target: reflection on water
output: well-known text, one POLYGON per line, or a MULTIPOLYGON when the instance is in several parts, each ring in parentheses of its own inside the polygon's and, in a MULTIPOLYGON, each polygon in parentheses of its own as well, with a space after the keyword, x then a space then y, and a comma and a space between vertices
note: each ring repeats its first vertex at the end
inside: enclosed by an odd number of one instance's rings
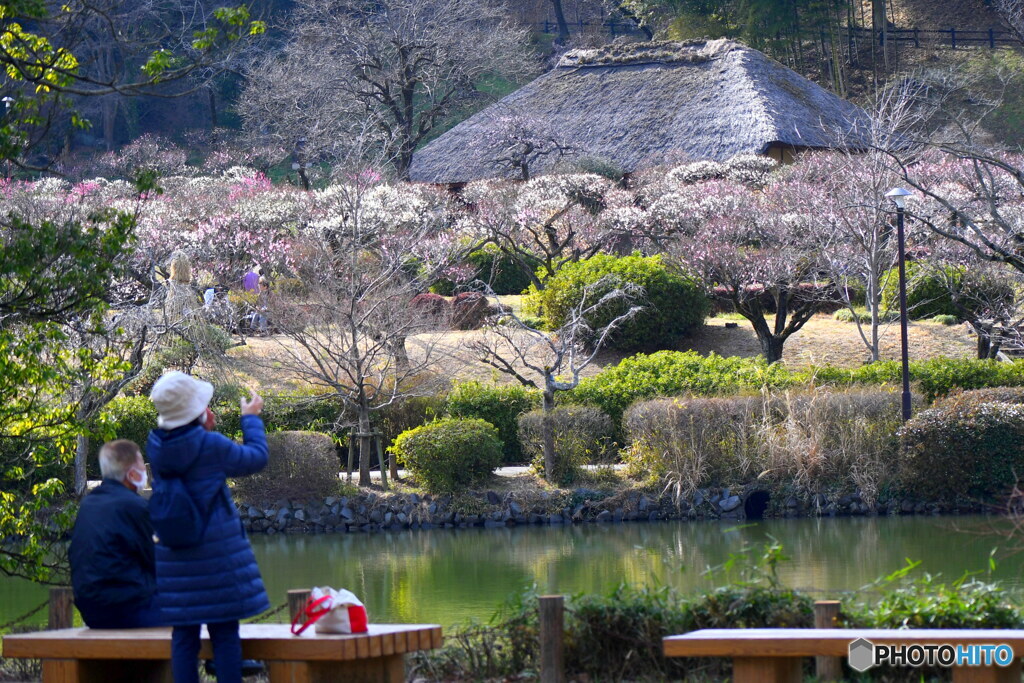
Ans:
MULTIPOLYGON (((307 536, 255 536, 251 539, 273 604, 282 603, 286 589, 322 585, 349 588, 364 600, 373 621, 463 623, 472 618, 487 620, 508 595, 536 583, 539 591, 561 593, 604 592, 623 582, 635 585, 670 585, 685 591, 710 586, 725 581, 701 575, 706 568, 721 565, 731 554, 778 539, 789 559, 778 571, 785 584, 818 592, 822 597, 856 589, 904 565, 906 558, 922 561, 921 569, 953 579, 968 571, 985 570, 990 549, 1007 543, 991 531, 998 522, 979 518, 850 518, 840 519, 772 520, 739 526, 732 523, 676 522, 497 529, 474 529, 307 536)), ((0 622, 27 610, 45 598, 45 590, 13 580, 0 581, 0 622)), ((1019 588, 1024 557, 1009 556, 1001 560, 993 577, 1019 588)))

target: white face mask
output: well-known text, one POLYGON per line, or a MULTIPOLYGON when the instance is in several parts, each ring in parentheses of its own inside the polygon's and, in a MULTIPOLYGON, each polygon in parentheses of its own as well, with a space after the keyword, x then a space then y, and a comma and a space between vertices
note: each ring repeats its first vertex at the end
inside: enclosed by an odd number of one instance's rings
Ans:
POLYGON ((129 474, 133 472, 138 475, 138 480, 133 480, 129 475, 129 481, 140 491, 146 488, 148 481, 148 475, 146 469, 132 468, 129 472, 129 474))

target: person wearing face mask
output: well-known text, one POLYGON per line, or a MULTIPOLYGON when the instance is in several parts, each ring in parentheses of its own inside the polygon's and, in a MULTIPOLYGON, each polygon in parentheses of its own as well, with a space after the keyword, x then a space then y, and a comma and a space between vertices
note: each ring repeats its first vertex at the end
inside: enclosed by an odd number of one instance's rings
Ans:
POLYGON ((170 479, 179 479, 203 517, 203 527, 196 544, 182 546, 156 541, 156 568, 160 607, 167 623, 172 626, 172 668, 175 683, 197 683, 201 627, 205 623, 209 632, 218 682, 239 683, 243 667, 238 621, 267 610, 270 606, 256 561, 225 480, 256 473, 268 464, 268 450, 264 425, 260 416, 264 401, 255 393, 240 402, 243 443, 239 444, 214 430, 217 419, 208 406, 213 394, 213 385, 176 371, 164 374, 153 386, 150 397, 158 413, 157 429, 150 431, 146 452, 151 461, 155 493, 170 491, 170 479))
POLYGON ((83 499, 73 528, 69 552, 74 601, 86 624, 91 628, 139 628, 163 625, 161 613, 158 607, 153 532, 146 502, 139 494, 147 485, 146 468, 138 445, 128 440, 115 440, 103 445, 98 456, 103 481, 83 499))

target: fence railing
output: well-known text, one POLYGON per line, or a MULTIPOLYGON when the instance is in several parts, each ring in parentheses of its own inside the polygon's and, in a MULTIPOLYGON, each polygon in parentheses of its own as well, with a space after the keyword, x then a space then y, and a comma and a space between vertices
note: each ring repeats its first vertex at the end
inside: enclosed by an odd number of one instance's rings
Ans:
MULTIPOLYGON (((950 28, 946 29, 894 28, 890 29, 884 34, 871 28, 855 27, 843 27, 838 33, 845 41, 855 38, 872 40, 881 44, 884 39, 897 44, 912 45, 917 49, 923 46, 934 47, 947 47, 953 49, 972 47, 982 47, 992 49, 1020 45, 1021 41, 1014 33, 991 28, 982 30, 950 28)), ((611 21, 598 22, 592 21, 567 22, 569 30, 580 32, 589 28, 596 28, 613 36, 638 34, 643 32, 635 23, 611 21)), ((548 20, 531 24, 533 28, 547 34, 556 33, 559 27, 556 22, 548 20)), ((802 31, 801 36, 808 39, 825 41, 829 35, 825 30, 819 31, 802 31)))

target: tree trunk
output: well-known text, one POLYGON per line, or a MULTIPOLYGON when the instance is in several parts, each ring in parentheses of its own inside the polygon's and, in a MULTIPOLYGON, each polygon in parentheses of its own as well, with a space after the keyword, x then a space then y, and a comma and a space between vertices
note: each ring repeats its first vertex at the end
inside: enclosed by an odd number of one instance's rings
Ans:
POLYGON ((368 407, 360 404, 358 417, 359 431, 359 486, 371 486, 370 466, 370 462, 372 458, 372 442, 370 434, 371 427, 368 407))
POLYGON ((873 29, 876 40, 880 42, 883 60, 883 65, 887 73, 889 68, 888 51, 888 47, 887 10, 887 4, 886 0, 872 0, 872 15, 873 29))
POLYGON ((976 355, 978 359, 988 359, 991 344, 990 331, 984 328, 986 327, 979 323, 973 323, 977 338, 977 344, 976 355))
POLYGON ((769 364, 782 360, 783 347, 785 338, 775 335, 759 335, 758 336, 763 355, 769 364))
POLYGON ((105 147, 107 151, 112 151, 115 145, 114 135, 116 118, 118 110, 118 101, 116 95, 109 95, 104 98, 102 106, 102 122, 105 147))
POLYGON ((76 498, 80 499, 85 495, 87 488, 87 460, 90 444, 90 438, 86 435, 79 435, 76 440, 76 449, 74 463, 74 493, 76 498))
POLYGON ((568 26, 565 18, 561 0, 551 0, 554 10, 558 30, 557 43, 564 46, 568 41, 570 36, 568 26))
POLYGON ((554 427, 552 419, 552 413, 554 409, 554 390, 548 387, 543 394, 543 414, 541 426, 545 476, 550 483, 555 475, 556 459, 554 439, 554 427))
POLYGON ((208 102, 210 113, 211 130, 216 129, 218 125, 218 115, 215 89, 211 83, 207 88, 208 102))
POLYGON ((396 374, 400 376, 408 372, 410 366, 410 362, 406 346, 406 338, 404 335, 395 339, 391 345, 391 349, 395 362, 396 370, 396 374))

